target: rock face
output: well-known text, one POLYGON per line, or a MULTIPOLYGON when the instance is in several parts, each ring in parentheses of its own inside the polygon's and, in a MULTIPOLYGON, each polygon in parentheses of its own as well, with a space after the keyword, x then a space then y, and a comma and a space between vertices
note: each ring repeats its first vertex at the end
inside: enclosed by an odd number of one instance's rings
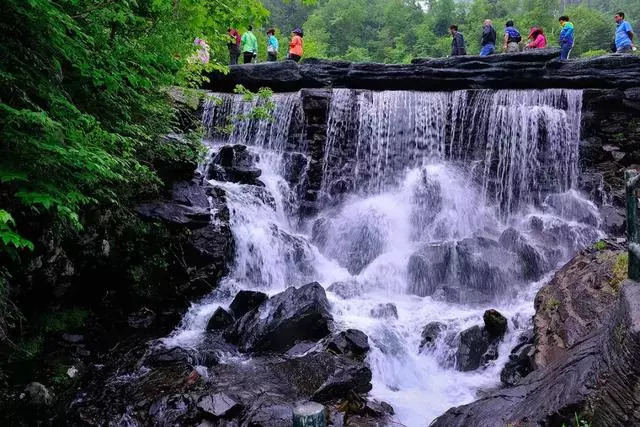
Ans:
POLYGON ((460 427, 469 426, 521 425, 526 426, 571 424, 576 414, 592 425, 638 425, 640 421, 640 396, 634 392, 640 385, 640 368, 637 362, 637 355, 640 351, 640 285, 627 281, 622 287, 619 297, 603 327, 591 331, 588 335, 544 367, 530 374, 514 387, 493 392, 474 403, 451 409, 433 422, 432 426, 460 427))
POLYGON ((427 244, 422 247, 410 257, 407 268, 409 284, 409 292, 419 296, 425 296, 432 295, 438 286, 446 282, 449 271, 449 266, 453 253, 453 245, 447 241, 441 243, 427 244))
POLYGON ((240 318, 250 311, 255 309, 268 300, 268 296, 264 293, 256 291, 245 290, 241 290, 235 296, 229 307, 236 318, 240 318))
POLYGON ((220 181, 226 181, 244 184, 261 185, 257 178, 259 178, 262 172, 259 168, 255 167, 256 157, 249 152, 246 146, 238 144, 231 146, 229 145, 221 147, 218 153, 214 155, 208 171, 208 178, 220 181))
POLYGON ((303 61, 300 65, 287 61, 249 65, 231 66, 230 74, 214 73, 209 74, 210 81, 204 84, 204 89, 231 92, 237 83, 256 91, 261 87, 269 87, 276 91, 294 91, 303 88, 326 88, 341 87, 380 90, 439 90, 497 88, 521 89, 536 88, 623 88, 636 86, 640 76, 640 58, 630 55, 609 55, 595 58, 565 62, 558 61, 558 51, 554 49, 484 57, 470 56, 435 59, 415 59, 412 64, 398 64, 392 65, 311 59, 303 61))
MULTIPOLYGON (((459 338, 459 344, 456 354, 456 369, 463 371, 469 371, 477 369, 491 360, 495 360, 498 356, 497 348, 507 329, 507 320, 502 314, 495 310, 491 309, 485 312, 483 317, 484 323, 484 327, 474 326, 461 332, 459 338)), ((423 332, 423 340, 425 332, 428 332, 426 328, 423 332)), ((436 326, 431 327, 435 333, 436 326)))
POLYGON ((333 320, 325 292, 321 285, 317 283, 311 283, 297 289, 292 287, 268 300, 239 319, 227 335, 233 342, 237 342, 241 351, 285 351, 298 341, 319 339, 329 334, 329 329, 333 320))
POLYGON ((595 330, 602 327, 610 317, 618 293, 621 280, 626 277, 626 270, 623 264, 621 271, 623 276, 616 279, 613 273, 617 262, 624 264, 625 252, 610 247, 603 250, 587 249, 576 256, 557 273, 551 282, 540 290, 535 299, 536 314, 534 318, 534 324, 536 340, 534 362, 536 368, 544 367, 565 356, 567 351, 595 330))

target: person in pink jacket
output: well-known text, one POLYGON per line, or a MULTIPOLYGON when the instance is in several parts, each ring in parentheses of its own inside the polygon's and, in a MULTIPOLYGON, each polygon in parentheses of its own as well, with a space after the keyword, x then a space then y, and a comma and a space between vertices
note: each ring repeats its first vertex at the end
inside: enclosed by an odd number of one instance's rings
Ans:
POLYGON ((547 42, 543 29, 538 27, 532 27, 529 34, 527 39, 531 40, 526 46, 527 49, 539 49, 546 48, 547 42))

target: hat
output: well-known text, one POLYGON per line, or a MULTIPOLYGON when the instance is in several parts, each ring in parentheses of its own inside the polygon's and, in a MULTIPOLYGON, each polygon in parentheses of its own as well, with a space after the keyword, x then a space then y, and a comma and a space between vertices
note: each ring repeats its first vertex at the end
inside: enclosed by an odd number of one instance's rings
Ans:
POLYGON ((297 34, 301 36, 303 36, 303 32, 302 29, 298 28, 295 28, 292 32, 295 34, 297 34))

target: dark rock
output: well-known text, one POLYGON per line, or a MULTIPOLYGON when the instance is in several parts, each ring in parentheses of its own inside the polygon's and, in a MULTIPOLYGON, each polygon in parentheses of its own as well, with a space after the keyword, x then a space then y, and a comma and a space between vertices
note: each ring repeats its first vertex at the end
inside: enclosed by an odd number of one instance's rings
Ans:
POLYGON ((478 236, 461 240, 456 244, 455 251, 458 258, 457 278, 462 287, 477 290, 490 295, 497 295, 503 292, 516 273, 514 269, 514 255, 503 248, 499 243, 494 240, 478 236))
POLYGON ((453 303, 474 304, 485 304, 491 302, 493 299, 492 295, 475 289, 465 289, 454 286, 445 286, 442 288, 445 301, 453 303))
POLYGON ((412 239, 420 241, 425 236, 425 232, 435 219, 442 207, 442 201, 441 188, 439 183, 429 178, 425 170, 423 169, 421 179, 414 190, 413 195, 411 213, 412 239))
POLYGON ((353 275, 359 274, 384 251, 388 230, 385 224, 385 218, 379 212, 367 211, 356 217, 343 216, 332 222, 330 229, 325 251, 329 256, 335 259, 353 275))
POLYGON ((252 427, 291 427, 293 415, 293 406, 289 404, 275 404, 273 405, 260 405, 253 411, 251 413, 248 418, 248 425, 252 427))
POLYGON ((130 314, 127 319, 127 324, 131 327, 135 329, 146 329, 152 326, 156 319, 156 314, 151 310, 145 307, 143 307, 135 312, 130 314))
POLYGON ((507 319, 500 313, 494 309, 490 309, 485 311, 483 315, 483 320, 485 325, 485 329, 487 332, 491 340, 498 339, 502 338, 507 331, 508 323, 507 319))
POLYGON ((168 201, 156 201, 139 205, 135 208, 137 213, 144 218, 161 221, 168 225, 186 227, 193 229, 197 229, 207 226, 211 221, 211 215, 208 208, 187 206, 168 201))
POLYGON ((312 395, 312 400, 319 402, 326 402, 338 399, 348 395, 352 392, 359 393, 368 393, 372 387, 371 385, 372 373, 368 366, 360 365, 354 365, 337 371, 312 395))
POLYGON ((368 414, 377 418, 381 418, 386 416, 395 414, 393 407, 389 404, 383 401, 380 402, 376 400, 367 400, 365 404, 364 411, 368 414))
POLYGON ((233 324, 234 320, 233 316, 224 309, 222 307, 218 307, 209 320, 207 324, 206 331, 216 331, 225 329, 233 324))
POLYGON ((183 394, 178 394, 176 395, 166 396, 154 402, 149 409, 149 415, 155 422, 152 424, 165 425, 181 425, 185 423, 187 415, 194 409, 193 404, 194 403, 189 395, 183 394))
POLYGON ((430 425, 437 427, 454 427, 473 426, 486 427, 499 425, 572 425, 577 414, 592 425, 640 425, 640 397, 634 392, 640 384, 640 368, 637 363, 637 355, 640 351, 640 288, 637 283, 627 281, 622 286, 619 300, 608 308, 605 322, 592 326, 590 332, 580 340, 567 347, 563 353, 544 367, 534 371, 521 380, 513 387, 492 392, 473 403, 450 409, 430 425))
POLYGON ((53 395, 43 384, 36 382, 30 382, 25 388, 21 396, 20 397, 27 406, 37 409, 49 406, 53 404, 53 395))
MULTIPOLYGON (((196 161, 178 160, 170 158, 160 158, 154 160, 154 166, 159 176, 163 178, 167 182, 182 180, 188 180, 192 178, 197 166, 196 161)), ((193 148, 193 143, 185 135, 172 133, 164 136, 156 142, 159 145, 163 145, 177 147, 179 151, 184 147, 193 148)))
POLYGON ((409 287, 408 289, 410 293, 420 296, 428 296, 433 294, 438 286, 446 282, 449 271, 449 265, 451 261, 453 246, 450 242, 443 242, 424 245, 410 257, 407 268, 409 287))
POLYGON ((328 237, 330 228, 330 223, 329 219, 325 218, 319 218, 313 223, 312 230, 312 241, 319 249, 323 250, 327 242, 328 237))
POLYGON ((533 371, 532 357, 534 352, 534 348, 532 344, 525 343, 515 347, 509 357, 509 359, 502 370, 500 376, 501 382, 506 386, 515 386, 521 379, 525 377, 533 371))
POLYGON ((283 154, 283 177, 289 184, 294 185, 299 183, 303 180, 304 174, 308 166, 309 160, 304 154, 296 152, 291 153, 287 152, 283 154))
POLYGON ((329 329, 333 320, 325 292, 321 285, 317 283, 310 283, 297 289, 292 287, 281 293, 274 296, 264 303, 238 320, 231 331, 227 335, 230 340, 237 342, 241 351, 283 351, 289 348, 298 341, 320 339, 329 334, 329 329))
POLYGON ((600 209, 600 215, 602 219, 602 228, 609 236, 626 236, 626 213, 624 208, 618 208, 611 206, 602 206, 600 209))
POLYGON ((261 175, 262 171, 254 165, 257 157, 250 153, 246 146, 237 144, 239 145, 228 146, 221 147, 219 151, 213 158, 207 174, 209 179, 214 179, 220 181, 227 181, 244 184, 255 185, 261 185, 256 179, 261 175))
POLYGON ((497 352, 488 334, 485 329, 477 325, 465 330, 460 333, 460 343, 456 353, 456 369, 460 371, 469 371, 477 369, 485 363, 498 357, 497 352))
POLYGON ((249 65, 232 66, 229 74, 209 73, 209 81, 204 84, 205 89, 231 92, 238 83, 254 91, 262 87, 269 87, 274 90, 288 92, 303 88, 344 87, 380 90, 442 90, 491 88, 495 89, 562 88, 625 88, 634 87, 640 78, 640 59, 632 55, 617 56, 611 55, 566 62, 557 62, 558 52, 554 48, 506 55, 478 56, 464 56, 435 59, 415 59, 412 64, 380 64, 308 59, 300 65, 287 61, 249 65))
POLYGON ((329 338, 325 346, 328 350, 337 354, 343 354, 351 357, 362 358, 368 352, 370 348, 367 335, 360 331, 355 329, 349 329, 336 334, 335 334, 329 338))
POLYGON ((380 303, 370 310, 371 317, 376 318, 393 318, 397 319, 398 315, 396 306, 392 303, 380 303))
POLYGON ((573 220, 596 227, 599 225, 599 216, 597 207, 591 202, 585 199, 580 198, 573 190, 562 194, 551 194, 546 197, 544 203, 548 208, 561 217, 569 220, 573 220))
POLYGON ((196 358, 194 356, 191 352, 183 348, 177 347, 168 348, 161 346, 149 348, 149 354, 144 359, 145 364, 156 367, 160 366, 189 365, 193 364, 196 358))
POLYGON ((241 409, 241 405, 231 397, 223 393, 215 393, 217 394, 203 396, 198 400, 197 407, 205 413, 214 417, 221 417, 230 416, 241 409))
POLYGON ((76 344, 80 343, 85 340, 83 335, 75 334, 71 334, 65 333, 63 334, 62 335, 62 339, 68 343, 72 344, 76 344))
POLYGON ((171 200, 176 203, 191 207, 196 207, 208 209, 209 207, 209 200, 208 200, 205 188, 198 179, 193 179, 189 181, 181 181, 174 183, 171 189, 171 200))
POLYGON ((303 341, 296 344, 288 350, 285 354, 286 357, 298 357, 302 356, 306 353, 313 349, 317 346, 317 342, 307 341, 303 341))
POLYGON ((422 351, 424 349, 428 349, 432 348, 436 341, 446 329, 446 325, 440 322, 429 322, 424 328, 421 335, 421 341, 419 349, 422 351))
POLYGON ((262 292, 246 290, 241 290, 235 296, 229 307, 230 311, 239 319, 249 312, 255 309, 268 300, 268 295, 262 292))

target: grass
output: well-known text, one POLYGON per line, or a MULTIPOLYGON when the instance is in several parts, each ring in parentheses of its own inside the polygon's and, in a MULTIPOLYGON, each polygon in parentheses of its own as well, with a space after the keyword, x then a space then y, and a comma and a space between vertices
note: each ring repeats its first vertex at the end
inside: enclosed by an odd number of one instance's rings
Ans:
POLYGON ((607 242, 603 240, 598 240, 593 246, 594 249, 598 251, 602 251, 606 249, 608 247, 607 242))
POLYGON ((617 292, 620 288, 622 282, 628 278, 628 253, 624 252, 617 257, 612 270, 612 276, 609 282, 611 287, 617 292))

